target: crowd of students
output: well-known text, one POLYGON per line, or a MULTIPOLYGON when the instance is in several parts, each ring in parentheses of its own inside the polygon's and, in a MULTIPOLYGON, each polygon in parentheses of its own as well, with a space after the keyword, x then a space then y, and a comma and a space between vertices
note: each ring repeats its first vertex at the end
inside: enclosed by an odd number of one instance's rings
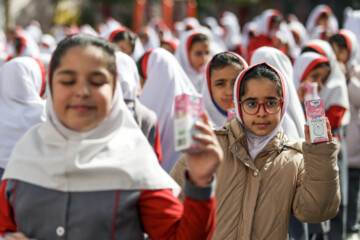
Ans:
POLYGON ((319 4, 310 14, 305 26, 292 14, 286 19, 277 9, 267 9, 241 29, 235 14, 225 11, 219 20, 209 16, 200 22, 194 18, 185 18, 171 30, 159 19, 154 19, 136 33, 112 18, 98 25, 96 30, 87 25, 68 28, 59 26, 53 34, 44 34, 35 20, 25 28, 7 29, 1 38, 0 71, 0 174, 2 178, 0 192, 0 236, 6 240, 19 239, 219 239, 359 239, 360 151, 360 70, 358 49, 360 36, 357 26, 360 22, 360 13, 349 8, 345 10, 344 29, 339 29, 337 20, 328 6, 319 4), (174 98, 183 93, 202 96, 205 111, 195 125, 196 151, 176 152, 174 138, 174 98), (304 108, 308 82, 318 85, 318 96, 324 100, 329 142, 311 143, 304 108))

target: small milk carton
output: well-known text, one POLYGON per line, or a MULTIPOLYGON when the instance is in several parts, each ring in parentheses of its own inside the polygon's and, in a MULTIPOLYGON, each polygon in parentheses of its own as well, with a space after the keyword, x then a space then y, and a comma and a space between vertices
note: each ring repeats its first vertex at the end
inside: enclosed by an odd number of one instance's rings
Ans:
POLYGON ((309 127, 310 135, 310 139, 311 143, 316 143, 329 141, 327 131, 326 119, 325 114, 325 110, 324 106, 323 99, 316 99, 312 100, 309 100, 305 101, 305 105, 307 118, 307 122, 309 127))
POLYGON ((234 118, 236 117, 236 109, 234 108, 229 108, 231 109, 227 109, 228 121, 230 121, 234 118))
POLYGON ((174 120, 175 142, 175 151, 195 151, 196 145, 195 139, 194 141, 192 136, 198 132, 194 128, 194 123, 199 120, 201 120, 200 117, 203 111, 203 105, 201 96, 190 95, 186 94, 183 94, 175 97, 175 115, 174 120))

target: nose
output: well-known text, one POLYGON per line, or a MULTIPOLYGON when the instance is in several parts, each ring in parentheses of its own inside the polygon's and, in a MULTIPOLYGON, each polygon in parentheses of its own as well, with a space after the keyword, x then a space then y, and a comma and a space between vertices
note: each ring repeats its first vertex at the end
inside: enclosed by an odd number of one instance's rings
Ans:
POLYGON ((88 81, 80 82, 79 80, 79 83, 77 87, 76 95, 79 97, 88 97, 90 94, 90 87, 88 83, 86 82, 88 81))
POLYGON ((232 96, 233 94, 233 87, 230 83, 226 88, 225 90, 225 94, 228 96, 232 96))
POLYGON ((263 103, 264 104, 260 104, 259 108, 260 108, 258 112, 258 116, 261 117, 263 117, 267 115, 267 113, 265 109, 265 104, 263 103))

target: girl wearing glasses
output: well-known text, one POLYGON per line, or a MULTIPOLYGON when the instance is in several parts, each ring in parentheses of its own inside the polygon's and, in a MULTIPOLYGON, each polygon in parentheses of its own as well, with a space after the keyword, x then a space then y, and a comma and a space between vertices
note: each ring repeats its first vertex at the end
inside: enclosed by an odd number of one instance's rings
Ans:
MULTIPOLYGON (((309 140, 309 131, 306 127, 306 142, 290 143, 282 130, 281 125, 288 103, 288 93, 285 80, 277 69, 265 63, 260 63, 244 70, 237 78, 234 88, 234 99, 237 117, 215 132, 224 151, 224 161, 219 167, 216 173, 217 179, 216 195, 217 199, 217 224, 213 239, 287 239, 289 219, 292 212, 300 221, 311 222, 321 222, 336 215, 340 202, 340 196, 337 161, 337 145, 333 142, 329 124, 328 134, 330 141, 325 143, 311 144, 309 140)), ((170 174, 181 183, 181 173, 185 166, 184 159, 180 159, 170 174)))

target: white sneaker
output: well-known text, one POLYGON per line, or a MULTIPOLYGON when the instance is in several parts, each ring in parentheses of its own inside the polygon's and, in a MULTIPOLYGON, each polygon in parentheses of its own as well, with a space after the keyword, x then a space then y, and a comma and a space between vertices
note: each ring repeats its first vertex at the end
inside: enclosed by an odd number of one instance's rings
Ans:
POLYGON ((359 233, 350 233, 352 234, 348 234, 346 240, 360 240, 360 238, 359 233))

